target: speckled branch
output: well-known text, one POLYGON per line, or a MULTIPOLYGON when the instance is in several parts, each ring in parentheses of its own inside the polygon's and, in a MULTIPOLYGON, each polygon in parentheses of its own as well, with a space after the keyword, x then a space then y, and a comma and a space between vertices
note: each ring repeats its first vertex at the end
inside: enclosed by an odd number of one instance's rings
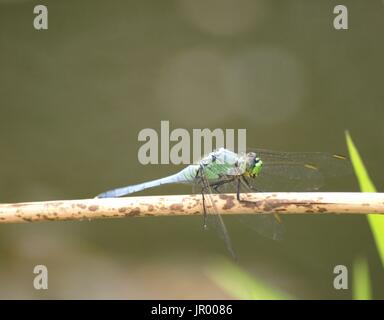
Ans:
MULTIPOLYGON (((0 223, 34 222, 42 221, 77 220, 86 220, 102 218, 161 216, 181 216, 202 214, 202 200, 200 195, 174 195, 170 196, 148 196, 104 199, 89 199, 35 202, 4 204, 0 204, 0 223)), ((216 207, 221 214, 271 214, 275 213, 284 214, 366 214, 374 213, 384 214, 384 193, 249 193, 240 195, 243 201, 239 202, 234 194, 218 194, 212 196, 216 207)))

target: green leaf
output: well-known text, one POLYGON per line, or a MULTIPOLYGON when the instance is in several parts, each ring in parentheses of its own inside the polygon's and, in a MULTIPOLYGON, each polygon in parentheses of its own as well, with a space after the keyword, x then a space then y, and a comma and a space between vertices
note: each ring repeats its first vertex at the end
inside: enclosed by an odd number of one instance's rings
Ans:
MULTIPOLYGON (((350 134, 346 131, 346 139, 349 152, 352 164, 360 186, 361 191, 366 192, 376 192, 376 189, 370 178, 358 151, 352 140, 350 134)), ((368 220, 376 245, 378 252, 380 256, 383 267, 384 267, 384 216, 375 214, 368 215, 368 220)))
POLYGON ((270 286, 262 281, 258 280, 249 274, 236 264, 226 259, 218 259, 213 265, 208 268, 207 273, 210 278, 221 288, 231 296, 236 299, 257 300, 278 300, 293 299, 289 295, 284 293, 276 288, 270 286))
POLYGON ((366 192, 376 192, 376 189, 370 178, 368 173, 365 168, 364 164, 358 151, 352 140, 351 136, 350 136, 349 132, 346 132, 346 135, 347 145, 353 167, 359 183, 361 191, 366 192))
POLYGON ((368 300, 372 299, 371 287, 370 283, 369 270, 368 265, 366 259, 360 257, 355 260, 353 266, 353 299, 358 300, 368 300))

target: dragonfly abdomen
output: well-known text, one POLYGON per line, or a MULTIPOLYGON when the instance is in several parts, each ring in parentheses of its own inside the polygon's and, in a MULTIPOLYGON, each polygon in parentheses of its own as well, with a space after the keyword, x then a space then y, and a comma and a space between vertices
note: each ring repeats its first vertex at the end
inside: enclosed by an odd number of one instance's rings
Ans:
POLYGON ((193 183, 199 166, 194 165, 190 165, 178 173, 170 176, 138 184, 115 189, 107 191, 98 195, 96 198, 112 198, 119 197, 127 195, 145 190, 151 188, 160 186, 165 184, 182 183, 193 183))

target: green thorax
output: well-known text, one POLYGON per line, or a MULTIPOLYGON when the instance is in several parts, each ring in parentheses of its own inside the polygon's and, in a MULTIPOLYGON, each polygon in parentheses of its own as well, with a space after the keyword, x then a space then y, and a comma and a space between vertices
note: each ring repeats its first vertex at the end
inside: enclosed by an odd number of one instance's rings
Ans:
POLYGON ((181 171, 180 174, 184 176, 185 180, 190 181, 195 180, 199 175, 199 171, 210 181, 214 181, 226 176, 243 175, 246 171, 246 164, 245 157, 240 156, 233 152, 223 148, 211 153, 206 156, 196 164, 191 165, 181 171))

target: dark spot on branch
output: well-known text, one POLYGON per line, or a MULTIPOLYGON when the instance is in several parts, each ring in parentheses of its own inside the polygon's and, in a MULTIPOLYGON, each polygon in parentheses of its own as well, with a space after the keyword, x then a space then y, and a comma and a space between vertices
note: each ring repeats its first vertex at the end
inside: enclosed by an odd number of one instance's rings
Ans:
POLYGON ((181 204, 172 204, 170 207, 171 211, 183 211, 183 205, 181 204))
POLYGON ((285 208, 290 205, 294 205, 298 207, 308 208, 308 209, 313 211, 313 203, 311 202, 306 202, 308 203, 297 201, 291 201, 275 199, 275 200, 264 201, 264 206, 263 210, 270 212, 271 211, 277 211, 279 207, 280 208, 283 207, 285 208))
POLYGON ((93 206, 89 206, 88 209, 90 211, 97 211, 99 207, 96 205, 91 205, 93 206))
POLYGON ((134 209, 130 211, 128 215, 131 216, 136 216, 140 215, 140 211, 141 212, 139 207, 138 207, 134 208, 134 209))
POLYGON ((234 196, 226 196, 225 199, 226 197, 226 202, 224 206, 223 205, 223 210, 228 210, 234 207, 235 205, 234 200, 234 196))
POLYGON ((262 201, 256 201, 242 200, 241 203, 243 206, 243 207, 252 209, 257 208, 261 207, 259 206, 264 202, 262 201))
POLYGON ((126 207, 122 207, 118 209, 119 213, 123 213, 127 211, 127 208, 126 207))

